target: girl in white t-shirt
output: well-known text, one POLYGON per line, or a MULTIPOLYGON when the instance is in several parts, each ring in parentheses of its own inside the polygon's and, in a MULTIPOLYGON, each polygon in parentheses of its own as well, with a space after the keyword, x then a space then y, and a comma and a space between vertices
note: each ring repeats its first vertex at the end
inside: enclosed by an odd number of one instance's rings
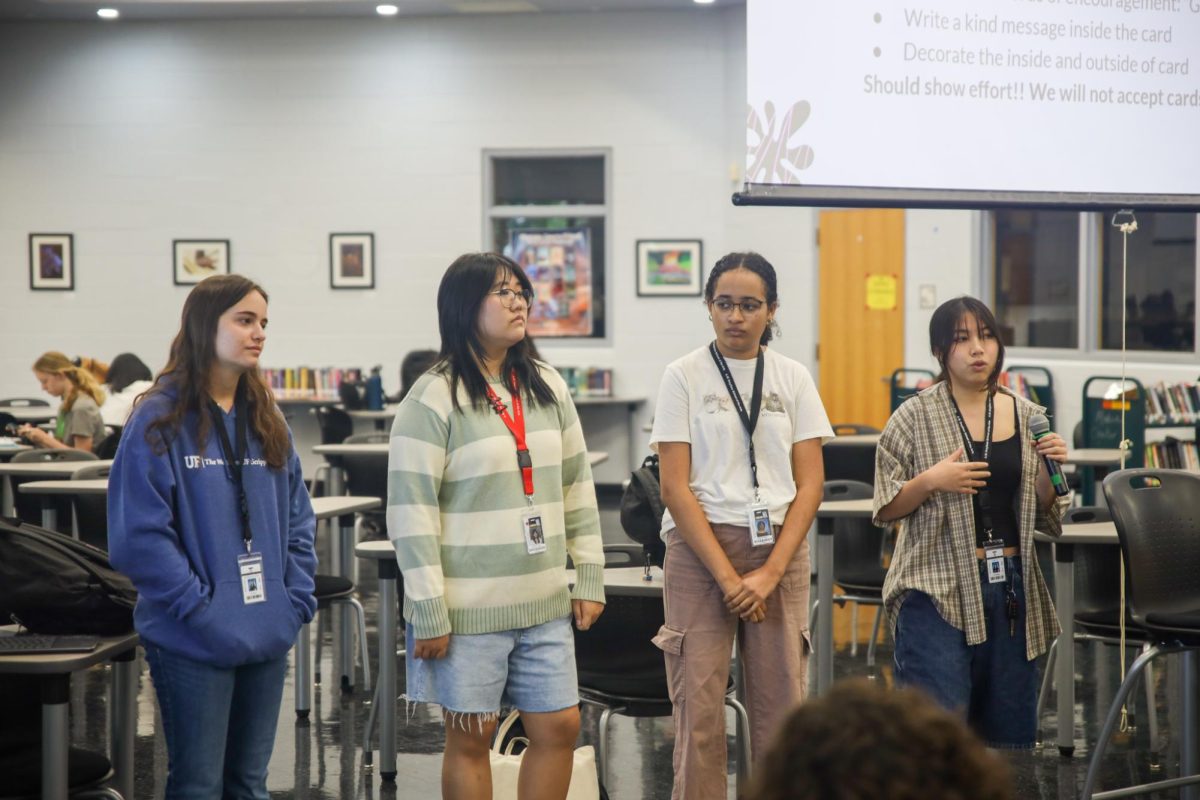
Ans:
POLYGON ((778 724, 805 694, 808 641, 809 556, 804 541, 821 499, 824 478, 821 445, 834 435, 810 374, 804 366, 764 347, 772 338, 778 299, 776 275, 772 265, 757 253, 732 253, 719 260, 709 275, 704 296, 717 339, 669 365, 661 383, 650 446, 659 453, 666 544, 664 601, 666 620, 654 642, 664 651, 674 712, 675 737, 673 798, 725 798, 726 747, 724 701, 735 634, 739 641, 754 752, 763 753, 778 724))

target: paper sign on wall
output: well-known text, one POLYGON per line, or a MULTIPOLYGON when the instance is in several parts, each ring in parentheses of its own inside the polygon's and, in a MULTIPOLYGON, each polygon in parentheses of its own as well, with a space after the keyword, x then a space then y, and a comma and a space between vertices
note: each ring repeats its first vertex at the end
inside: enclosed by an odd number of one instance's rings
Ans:
POLYGON ((868 274, 866 278, 866 303, 868 310, 890 311, 895 309, 897 304, 897 280, 894 275, 868 274))

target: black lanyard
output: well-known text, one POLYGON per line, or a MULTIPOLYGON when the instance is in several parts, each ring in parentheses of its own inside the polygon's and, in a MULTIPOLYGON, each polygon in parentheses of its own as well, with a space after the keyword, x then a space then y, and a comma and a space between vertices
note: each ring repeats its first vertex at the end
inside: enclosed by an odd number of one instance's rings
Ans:
POLYGON ((228 436, 224 422, 224 412, 216 402, 210 399, 210 409, 213 425, 216 429, 226 467, 226 474, 236 487, 239 498, 239 511, 241 522, 242 536, 247 552, 251 550, 252 532, 243 475, 245 457, 248 450, 247 427, 247 405, 243 386, 239 383, 235 396, 235 433, 237 441, 237 451, 235 452, 228 436))
POLYGON ((764 369, 764 357, 761 345, 758 351, 750 409, 748 413, 724 356, 719 351, 714 340, 709 347, 710 353, 722 377, 735 408, 747 433, 750 465, 753 486, 757 501, 759 485, 753 433, 756 427, 761 407, 764 369))
MULTIPOLYGON (((985 540, 991 540, 993 536, 993 529, 990 504, 990 492, 986 485, 979 489, 974 499, 979 514, 985 540)), ((985 432, 984 447, 981 460, 990 464, 994 417, 994 396, 989 392, 985 409, 985 432)), ((978 461, 972 437, 952 393, 950 398, 964 443, 965 449, 971 461, 978 461)))

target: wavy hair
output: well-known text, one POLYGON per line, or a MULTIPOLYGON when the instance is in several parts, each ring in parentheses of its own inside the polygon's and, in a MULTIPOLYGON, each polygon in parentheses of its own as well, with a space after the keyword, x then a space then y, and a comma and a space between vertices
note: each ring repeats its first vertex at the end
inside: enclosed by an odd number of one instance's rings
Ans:
MULTIPOLYGON (((520 265, 498 252, 464 254, 455 260, 446 271, 439 286, 437 301, 441 347, 438 356, 440 363, 435 369, 449 375, 452 402, 455 409, 459 408, 457 389, 461 381, 473 406, 482 407, 487 406, 487 382, 478 365, 484 359, 485 353, 479 337, 479 311, 497 280, 507 281, 510 276, 516 278, 524 290, 533 293, 532 285, 520 265)), ((501 368, 501 375, 506 377, 515 370, 519 385, 531 402, 548 405, 557 402, 553 391, 542 377, 536 362, 541 359, 531 338, 527 334, 522 340, 509 348, 501 368)))
POLYGON ((75 364, 63 353, 56 351, 48 351, 40 356, 33 365, 33 371, 58 375, 67 379, 70 388, 63 400, 62 407, 64 413, 72 409, 80 394, 84 394, 92 398, 98 406, 103 404, 105 397, 104 391, 92 372, 75 364))
MULTIPOLYGON (((210 277, 196 285, 188 295, 182 310, 180 328, 171 345, 167 364, 155 379, 154 386, 139 398, 139 402, 171 388, 176 394, 168 411, 147 425, 146 441, 161 452, 178 432, 187 414, 195 413, 199 444, 203 448, 212 427, 208 410, 210 377, 216 361, 215 343, 219 320, 224 313, 252 292, 258 292, 265 301, 269 298, 262 287, 243 276, 230 274, 210 277)), ((280 469, 286 464, 290 449, 286 423, 277 408, 271 392, 257 368, 242 373, 237 389, 246 395, 249 428, 262 444, 265 461, 273 468, 280 469)))

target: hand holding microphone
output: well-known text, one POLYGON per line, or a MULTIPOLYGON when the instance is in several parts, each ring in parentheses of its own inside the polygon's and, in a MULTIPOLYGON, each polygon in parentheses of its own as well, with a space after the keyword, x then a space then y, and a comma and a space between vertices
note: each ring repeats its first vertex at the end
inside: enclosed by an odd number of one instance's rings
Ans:
POLYGON ((1042 458, 1052 485, 1057 496, 1067 496, 1069 489, 1060 465, 1067 460, 1067 449, 1065 441, 1058 434, 1051 432, 1049 422, 1044 414, 1034 414, 1029 419, 1030 432, 1035 442, 1039 454, 1042 458))

